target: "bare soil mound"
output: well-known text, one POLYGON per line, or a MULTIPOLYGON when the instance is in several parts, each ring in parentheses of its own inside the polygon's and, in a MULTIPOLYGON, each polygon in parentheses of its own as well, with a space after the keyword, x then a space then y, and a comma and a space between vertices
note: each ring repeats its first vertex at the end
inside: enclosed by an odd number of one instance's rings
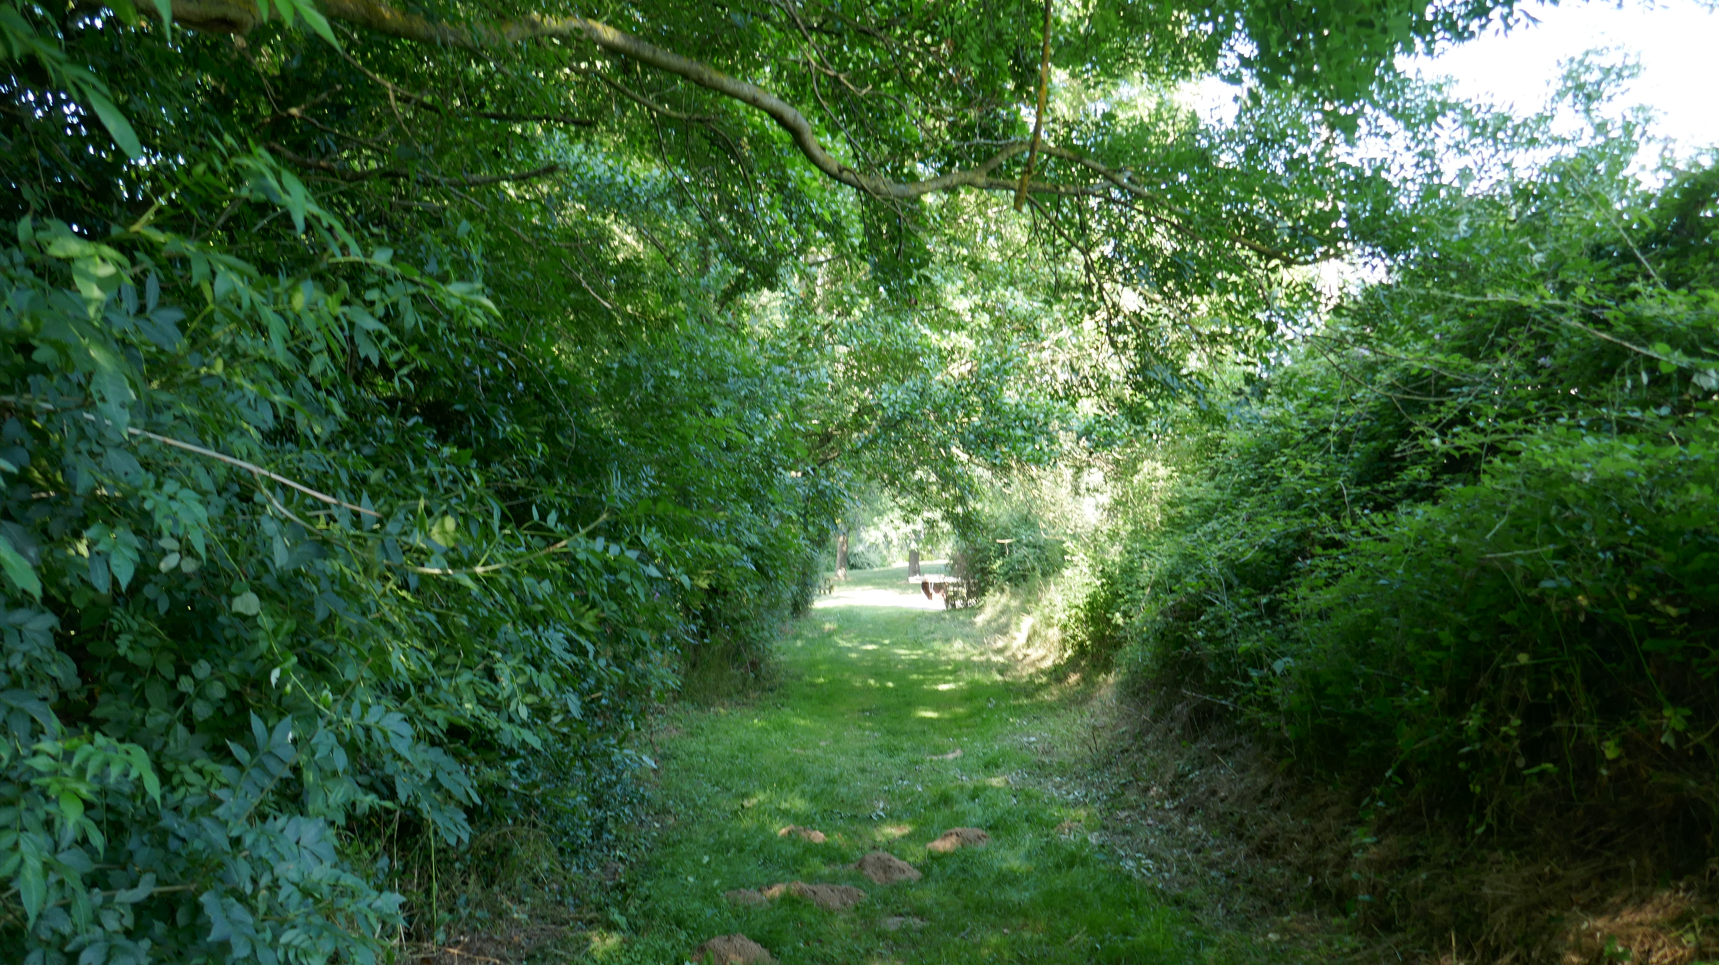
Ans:
POLYGON ((788 887, 792 893, 809 901, 816 906, 827 911, 847 911, 866 899, 866 893, 857 887, 843 885, 817 884, 807 884, 796 881, 788 887))
POLYGON ((982 829, 966 827, 951 828, 926 846, 928 851, 936 853, 949 853, 964 847, 986 847, 990 842, 990 836, 982 829))
POLYGON ((750 965, 754 963, 771 963, 775 961, 768 951, 742 934, 733 934, 714 938, 703 943, 692 952, 691 960, 702 965, 750 965))
POLYGON ((790 893, 802 898, 827 911, 847 911, 866 899, 866 893, 857 887, 843 885, 813 884, 795 881, 790 883, 776 883, 760 889, 740 889, 726 892, 724 896, 731 904, 746 906, 761 905, 790 893))
POLYGON ((917 881, 922 878, 922 874, 910 864, 886 852, 872 852, 861 858, 855 865, 857 869, 877 884, 885 885, 904 880, 917 881))
POLYGON ((827 837, 820 831, 811 828, 794 825, 790 825, 778 830, 778 837, 787 837, 791 835, 796 835, 802 839, 811 843, 818 844, 826 843, 827 837))

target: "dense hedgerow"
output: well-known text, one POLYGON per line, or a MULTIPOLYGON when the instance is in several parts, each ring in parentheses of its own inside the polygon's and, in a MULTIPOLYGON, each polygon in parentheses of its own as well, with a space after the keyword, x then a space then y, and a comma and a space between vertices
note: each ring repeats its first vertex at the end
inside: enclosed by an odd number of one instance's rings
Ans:
MULTIPOLYGON (((487 825, 541 827, 573 858, 623 816, 636 729, 704 650, 755 661, 786 615, 807 602, 832 487, 788 471, 800 458, 793 425, 780 416, 803 389, 697 286, 652 285, 647 265, 633 272, 652 297, 631 307, 669 321, 629 329, 593 312, 606 299, 539 298, 581 283, 486 253, 496 229, 433 213, 404 225, 387 198, 354 196, 351 183, 307 184, 269 150, 231 135, 247 98, 280 95, 267 77, 217 66, 241 53, 215 39, 69 27, 70 61, 51 30, 11 16, 6 41, 67 69, 78 58, 148 82, 125 90, 125 111, 160 152, 130 163, 88 115, 23 66, 4 92, 9 104, 60 104, 3 132, 0 175, 9 186, 0 271, 5 392, 0 395, 0 564, 5 574, 0 622, 0 959, 23 962, 377 961, 404 930, 428 937, 442 924, 398 894, 398 858, 427 841, 455 856, 487 825)), ((676 214, 644 179, 586 160, 577 203, 590 219, 566 230, 594 246, 612 212, 673 223, 676 214)), ((302 57, 304 39, 284 32, 275 51, 302 57)))
POLYGON ((1121 539, 1071 621, 1070 636, 1091 656, 1121 659, 1148 702, 1245 726, 1308 772, 1352 784, 1379 819, 1406 805, 1473 833, 1546 828, 1547 814, 1583 815, 1570 829, 1660 822, 1662 872, 1685 874, 1703 862, 1719 796, 1712 742, 1719 719, 1719 499, 1719 433, 1714 422, 1719 373, 1718 169, 1702 166, 1671 172, 1662 188, 1644 188, 1623 173, 1635 146, 1622 136, 1547 162, 1540 171, 1422 201, 1405 225, 1391 278, 1353 293, 1281 364, 1251 382, 1216 426, 1198 427, 1156 455, 1175 471, 1152 521, 1121 539))
POLYGON ((1065 563, 1065 549, 1063 540, 1045 534, 1043 522, 1028 510, 1016 508, 996 513, 984 513, 963 522, 963 532, 956 545, 955 558, 960 575, 972 584, 973 592, 982 594, 994 588, 1025 585, 1034 580, 1060 573, 1065 563))

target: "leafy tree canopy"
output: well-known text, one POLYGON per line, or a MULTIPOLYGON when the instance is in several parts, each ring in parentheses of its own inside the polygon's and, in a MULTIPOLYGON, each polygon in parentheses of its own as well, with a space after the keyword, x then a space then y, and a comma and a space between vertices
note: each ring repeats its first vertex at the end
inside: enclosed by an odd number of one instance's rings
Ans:
POLYGON ((823 541, 858 478, 959 509, 981 468, 1048 462, 1071 440, 1115 437, 1120 401, 1207 388, 1212 359, 1263 353, 1309 301, 1302 267, 1343 248, 1348 231, 1397 203, 1388 180, 1341 149, 1396 53, 1462 36, 1511 11, 1509 3, 820 3, 635 3, 582 12, 561 4, 273 0, 41 3, 0 2, 0 200, 5 390, 0 396, 0 637, 0 955, 19 961, 375 961, 401 926, 433 937, 446 910, 401 897, 410 870, 489 823, 535 821, 579 861, 625 806, 634 727, 670 691, 715 666, 754 672, 780 620, 810 600, 823 541), (1177 84, 1218 69, 1251 93, 1239 123, 1213 130, 1178 105, 1177 84))

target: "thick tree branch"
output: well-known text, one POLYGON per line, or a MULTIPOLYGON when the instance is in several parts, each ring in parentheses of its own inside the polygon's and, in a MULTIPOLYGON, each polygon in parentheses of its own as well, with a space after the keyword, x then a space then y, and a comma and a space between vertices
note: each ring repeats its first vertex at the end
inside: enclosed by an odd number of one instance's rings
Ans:
MULTIPOLYGON (((971 167, 916 181, 901 182, 851 169, 821 143, 809 119, 798 109, 770 91, 595 20, 581 17, 542 18, 530 16, 515 20, 460 26, 435 21, 376 0, 317 0, 325 16, 386 35, 416 42, 476 51, 490 47, 553 39, 585 40, 610 53, 671 74, 762 112, 788 133, 799 151, 826 177, 879 198, 910 201, 936 193, 966 188, 1018 192, 1022 185, 993 175, 1004 163, 1035 148, 1035 141, 1004 142, 992 156, 971 167)), ((174 17, 189 26, 240 32, 256 22, 253 0, 173 0, 174 17), (253 19, 243 20, 248 9, 253 19)), ((1203 237, 1192 225, 1198 220, 1189 212, 1164 206, 1162 199, 1128 179, 1125 174, 1069 150, 1038 143, 1037 153, 1073 162, 1125 192, 1165 208, 1170 214, 1155 216, 1193 237, 1203 237)), ((1272 260, 1290 264, 1307 261, 1305 256, 1230 233, 1218 239, 1272 260)), ((1096 185, 1064 185, 1030 180, 1030 172, 1024 188, 1030 194, 1103 197, 1107 189, 1096 185)))
MULTIPOLYGON (((830 153, 819 140, 811 123, 798 109, 771 92, 602 23, 582 17, 543 18, 531 17, 466 27, 437 22, 375 0, 319 0, 325 16, 389 36, 422 43, 476 51, 488 47, 551 39, 584 39, 606 51, 677 76, 765 113, 789 134, 797 149, 827 177, 872 195, 903 201, 964 187, 980 187, 1001 164, 1027 150, 1027 142, 1010 144, 976 167, 914 182, 899 182, 853 170, 830 153)), ((189 27, 243 33, 259 21, 252 0, 173 0, 174 18, 189 27)))
POLYGON ((1033 132, 1027 162, 1015 194, 1014 208, 1017 212, 1022 210, 1027 200, 1027 193, 1040 146, 1047 100, 1050 58, 1050 35, 1052 23, 1052 11, 1051 0, 1044 1, 1043 47, 1033 132))

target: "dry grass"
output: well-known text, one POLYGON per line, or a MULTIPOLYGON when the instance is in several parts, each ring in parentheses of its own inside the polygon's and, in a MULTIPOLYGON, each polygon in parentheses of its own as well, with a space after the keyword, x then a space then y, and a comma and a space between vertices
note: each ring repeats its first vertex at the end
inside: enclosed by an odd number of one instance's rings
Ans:
POLYGON ((559 926, 533 924, 462 936, 440 943, 408 943, 401 948, 401 962, 407 965, 508 965, 525 960, 531 953, 565 936, 568 929, 559 926))
POLYGON ((1163 714, 1150 714, 1139 700, 1109 689, 1094 700, 1090 754, 1099 767, 1077 792, 1101 796, 1110 803, 1112 817, 1103 828, 1080 829, 1109 841, 1132 871, 1190 899, 1203 917, 1233 931, 1251 931, 1292 959, 1455 965, 1582 965, 1620 962, 1685 965, 1719 960, 1719 859, 1708 860, 1704 872, 1675 879, 1668 870, 1691 863, 1654 813, 1571 814, 1549 801, 1543 822, 1479 840, 1424 813, 1396 813, 1366 829, 1359 821, 1361 790, 1321 787, 1291 776, 1253 742, 1238 735, 1198 700, 1182 701, 1163 714))
POLYGON ((1640 898, 1618 900, 1599 913, 1574 915, 1558 937, 1562 952, 1559 965, 1595 965, 1623 960, 1640 965, 1685 965, 1719 959, 1719 916, 1716 916, 1711 894, 1704 895, 1686 886, 1656 891, 1640 898))

